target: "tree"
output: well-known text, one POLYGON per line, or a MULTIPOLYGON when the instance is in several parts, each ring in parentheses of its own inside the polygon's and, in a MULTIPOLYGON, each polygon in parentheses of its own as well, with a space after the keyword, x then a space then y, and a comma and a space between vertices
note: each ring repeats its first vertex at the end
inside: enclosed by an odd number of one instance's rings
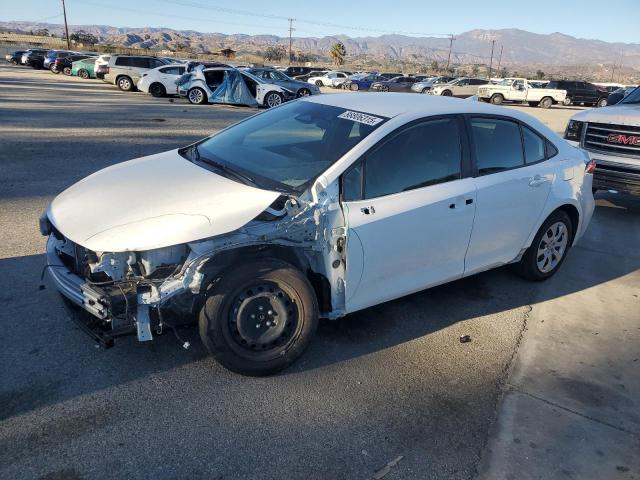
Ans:
POLYGON ((45 28, 41 29, 40 29, 35 32, 35 35, 40 36, 49 36, 50 34, 49 30, 45 28))
POLYGON ((503 78, 509 77, 508 76, 508 71, 506 67, 502 67, 499 72, 499 76, 503 78))
POLYGON ((265 60, 278 62, 287 56, 287 51, 284 46, 280 45, 272 46, 266 48, 263 54, 263 57, 265 60))
POLYGON ((440 68, 439 64, 437 60, 433 60, 431 63, 431 69, 434 73, 438 73, 440 69, 440 68))
POLYGON ((78 43, 85 44, 89 44, 93 45, 98 43, 98 39, 95 35, 86 32, 80 29, 79 31, 70 35, 70 40, 78 43))
POLYGON ((478 65, 473 65, 471 73, 472 76, 477 76, 479 72, 479 68, 478 65))
POLYGON ((339 42, 339 43, 334 44, 329 53, 333 60, 334 65, 339 66, 343 65, 345 60, 346 52, 345 45, 339 42))
POLYGON ((220 56, 221 54, 224 58, 231 59, 235 58, 236 54, 237 53, 233 50, 229 48, 225 48, 221 50, 220 51, 220 56))
POLYGON ((536 78, 542 80, 540 79, 544 79, 545 75, 545 72, 541 70, 537 70, 536 73, 536 78))

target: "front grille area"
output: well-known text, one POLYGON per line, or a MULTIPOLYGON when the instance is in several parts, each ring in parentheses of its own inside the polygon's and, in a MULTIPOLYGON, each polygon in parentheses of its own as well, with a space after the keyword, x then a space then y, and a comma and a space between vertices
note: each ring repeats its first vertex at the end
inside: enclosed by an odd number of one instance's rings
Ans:
POLYGON ((601 152, 616 155, 640 157, 640 126, 634 126, 594 123, 588 123, 585 134, 583 146, 587 150, 595 152, 601 152))

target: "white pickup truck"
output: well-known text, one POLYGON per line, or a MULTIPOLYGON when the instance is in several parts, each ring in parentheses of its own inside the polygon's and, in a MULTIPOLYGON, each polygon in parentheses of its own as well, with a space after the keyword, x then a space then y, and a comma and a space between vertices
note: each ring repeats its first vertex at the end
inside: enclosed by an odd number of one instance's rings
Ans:
POLYGON ((538 106, 542 108, 549 108, 554 104, 563 102, 567 94, 565 90, 552 89, 546 88, 535 88, 527 79, 521 78, 506 78, 497 84, 489 84, 483 86, 478 89, 478 97, 480 101, 488 101, 493 104, 499 105, 506 101, 513 102, 526 102, 531 106, 538 106))
POLYGON ((584 150, 596 164, 593 185, 593 190, 613 190, 640 196, 640 87, 637 87, 625 97, 614 104, 614 99, 610 98, 610 106, 585 110, 575 114, 569 121, 563 137, 570 143, 584 150))

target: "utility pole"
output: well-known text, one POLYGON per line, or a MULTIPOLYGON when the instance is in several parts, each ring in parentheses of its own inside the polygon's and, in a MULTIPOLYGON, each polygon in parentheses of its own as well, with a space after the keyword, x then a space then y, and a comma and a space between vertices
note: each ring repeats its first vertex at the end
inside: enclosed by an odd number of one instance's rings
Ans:
MULTIPOLYGON (((611 81, 613 84, 614 79, 614 75, 616 67, 616 63, 614 60, 613 69, 612 67, 611 81)), ((623 53, 621 50, 620 57, 620 66, 622 69, 622 63, 623 53)))
POLYGON ((67 47, 70 51, 70 42, 68 26, 67 21, 66 13, 65 0, 60 0, 62 1, 63 15, 64 17, 65 31, 67 46, 67 47))
POLYGON ((489 69, 489 73, 488 77, 489 81, 491 80, 492 70, 493 52, 494 54, 495 38, 493 41, 492 39, 491 56, 489 69))
POLYGON ((503 45, 501 45, 500 53, 499 58, 498 67, 498 71, 500 70, 502 54, 503 52, 503 45))
POLYGON ((294 18, 288 18, 289 24, 289 65, 291 65, 292 59, 292 31, 296 29, 293 26, 294 18))
POLYGON ((450 34, 450 44, 449 49, 447 63, 446 68, 447 74, 448 72, 450 63, 450 59, 452 50, 452 44, 455 39, 453 35, 454 34, 450 34))

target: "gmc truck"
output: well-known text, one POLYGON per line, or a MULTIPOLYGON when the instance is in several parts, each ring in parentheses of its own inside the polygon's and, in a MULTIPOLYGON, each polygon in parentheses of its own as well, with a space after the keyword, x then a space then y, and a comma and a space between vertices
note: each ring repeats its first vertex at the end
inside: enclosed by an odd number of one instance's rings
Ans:
POLYGON ((478 97, 480 101, 487 101, 498 106, 504 102, 516 102, 521 103, 526 102, 531 106, 538 106, 542 108, 548 108, 557 103, 563 103, 567 94, 565 90, 545 88, 535 88, 527 79, 521 78, 506 78, 497 84, 490 84, 483 86, 478 89, 478 97))
POLYGON ((617 104, 601 108, 585 110, 576 114, 570 119, 566 128, 564 138, 575 146, 580 146, 596 164, 596 169, 593 181, 593 190, 612 190, 640 195, 640 87, 637 87, 617 104))

